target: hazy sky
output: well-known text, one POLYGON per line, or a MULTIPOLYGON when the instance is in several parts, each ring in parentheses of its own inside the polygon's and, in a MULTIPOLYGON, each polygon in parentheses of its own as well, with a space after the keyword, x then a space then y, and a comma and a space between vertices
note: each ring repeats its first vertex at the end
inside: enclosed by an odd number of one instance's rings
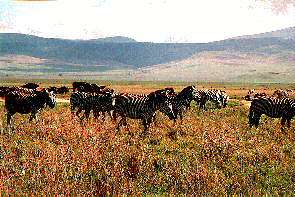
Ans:
POLYGON ((295 26, 295 9, 291 7, 287 13, 279 14, 274 13, 266 6, 253 0, 84 0, 18 1, 0 0, 0 32, 13 32, 31 34, 46 37, 54 37, 74 39, 89 39, 112 36, 127 36, 136 39, 137 41, 158 42, 205 42, 214 41, 241 35, 251 34, 269 31, 295 26))

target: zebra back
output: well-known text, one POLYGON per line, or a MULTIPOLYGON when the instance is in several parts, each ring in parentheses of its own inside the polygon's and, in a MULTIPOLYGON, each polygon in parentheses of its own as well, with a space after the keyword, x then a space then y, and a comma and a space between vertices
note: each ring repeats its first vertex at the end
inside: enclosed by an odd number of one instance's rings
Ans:
POLYGON ((264 114, 270 117, 277 118, 284 116, 289 117, 293 117, 295 114, 295 102, 294 100, 289 98, 285 98, 267 97, 262 97, 254 99, 251 103, 250 110, 250 111, 257 114, 264 114))
POLYGON ((29 113, 33 111, 31 110, 38 110, 47 106, 51 107, 49 108, 54 108, 56 104, 56 100, 55 96, 52 92, 42 91, 35 91, 31 93, 20 91, 13 91, 8 93, 5 97, 5 107, 8 111, 12 111, 22 113, 29 113))
POLYGON ((160 110, 170 117, 174 117, 172 109, 172 106, 171 99, 169 99, 168 94, 166 90, 158 90, 154 92, 153 92, 148 95, 134 95, 129 93, 127 94, 125 93, 115 96, 115 101, 114 103, 115 111, 124 116, 132 118, 137 119, 151 118, 155 112, 155 111, 160 110))

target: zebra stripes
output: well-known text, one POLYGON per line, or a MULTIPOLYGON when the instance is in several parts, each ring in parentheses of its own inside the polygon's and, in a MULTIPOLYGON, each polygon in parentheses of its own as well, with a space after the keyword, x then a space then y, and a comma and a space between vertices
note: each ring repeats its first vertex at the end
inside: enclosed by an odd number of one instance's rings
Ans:
MULTIPOLYGON (((195 86, 189 86, 185 88, 182 91, 177 94, 175 92, 171 92, 169 95, 172 101, 173 111, 175 115, 176 118, 179 116, 182 122, 183 117, 183 113, 188 109, 190 108, 190 106, 191 102, 197 98, 197 92, 195 86)), ((175 122, 177 120, 175 119, 174 119, 175 122)))
POLYGON ((47 106, 51 107, 49 108, 54 108, 56 104, 56 100, 55 96, 52 92, 42 91, 27 92, 21 91, 10 91, 5 97, 5 108, 7 111, 7 124, 10 125, 12 116, 16 113, 27 114, 31 113, 30 120, 35 119, 36 117, 37 112, 41 109, 45 108, 47 106))
POLYGON ((263 97, 255 99, 254 99, 251 104, 248 119, 249 117, 249 124, 251 128, 253 126, 258 127, 260 118, 262 114, 264 114, 270 117, 275 118, 282 118, 281 121, 281 129, 285 128, 284 127, 286 122, 287 122, 287 127, 290 127, 290 123, 291 119, 295 116, 295 102, 293 99, 287 98, 277 99, 279 98, 272 97, 266 98, 268 97, 263 97))
POLYGON ((146 96, 139 96, 127 94, 122 94, 115 96, 114 107, 114 118, 118 114, 122 118, 118 124, 117 129, 119 130, 121 125, 127 126, 126 118, 137 119, 141 119, 144 127, 144 131, 147 131, 151 122, 152 122, 154 115, 157 110, 160 110, 166 114, 170 118, 174 120, 175 116, 173 112, 172 105, 171 101, 168 96, 169 92, 168 90, 158 90, 153 92, 146 96))
POLYGON ((109 92, 105 92, 104 94, 91 93, 81 92, 75 92, 71 95, 70 100, 71 110, 73 114, 76 108, 77 108, 76 114, 78 117, 80 113, 84 110, 84 114, 81 118, 81 120, 85 118, 88 119, 91 111, 93 111, 93 114, 96 119, 100 116, 100 112, 102 112, 104 116, 105 111, 110 113, 113 108, 112 101, 113 103, 113 93, 109 92))
POLYGON ((197 90, 196 96, 196 99, 195 99, 199 106, 199 108, 207 109, 206 108, 205 106, 208 101, 212 101, 218 108, 226 107, 228 102, 228 98, 229 98, 226 94, 226 92, 221 90, 197 90))

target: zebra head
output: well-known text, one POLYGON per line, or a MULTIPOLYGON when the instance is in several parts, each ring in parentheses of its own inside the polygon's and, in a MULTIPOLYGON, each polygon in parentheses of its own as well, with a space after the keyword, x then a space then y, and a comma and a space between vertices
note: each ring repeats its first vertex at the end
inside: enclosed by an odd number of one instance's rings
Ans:
POLYGON ((220 92, 219 90, 215 95, 210 95, 213 97, 211 98, 214 103, 215 103, 217 108, 221 109, 223 105, 223 97, 221 93, 220 92))
POLYGON ((226 93, 225 91, 220 91, 221 93, 221 99, 222 107, 225 108, 226 107, 228 103, 229 97, 226 93))
POLYGON ((201 96, 198 90, 197 90, 195 86, 188 86, 190 91, 189 94, 190 92, 190 96, 191 100, 200 101, 201 97, 201 96))
POLYGON ((173 103, 175 95, 174 96, 174 91, 171 91, 171 89, 166 89, 162 90, 158 90, 149 94, 148 96, 152 101, 153 105, 155 105, 158 111, 159 110, 162 112, 172 120, 172 119, 176 119, 175 112, 174 114, 173 107, 173 103))
POLYGON ((54 108, 56 104, 56 97, 54 93, 53 92, 52 90, 51 92, 45 91, 46 101, 46 105, 50 107, 50 108, 54 108))
POLYGON ((223 107, 224 109, 227 105, 228 104, 229 96, 225 95, 224 94, 223 103, 223 107))

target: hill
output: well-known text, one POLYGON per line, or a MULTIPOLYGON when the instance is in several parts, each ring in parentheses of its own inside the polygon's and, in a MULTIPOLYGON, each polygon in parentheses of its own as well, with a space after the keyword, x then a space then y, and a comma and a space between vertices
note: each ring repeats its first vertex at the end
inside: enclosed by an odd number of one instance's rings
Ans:
POLYGON ((295 71, 294 67, 295 63, 295 41, 292 36, 295 28, 288 28, 288 29, 256 35, 241 37, 220 41, 208 43, 159 43, 137 42, 133 39, 124 37, 117 37, 89 40, 71 40, 48 38, 43 38, 29 35, 8 33, 4 33, 0 34, 0 75, 16 76, 40 76, 45 77, 62 75, 66 77, 76 76, 81 77, 124 80, 174 80, 197 81, 244 81, 271 82, 294 82, 295 71))
POLYGON ((237 39, 241 39, 246 38, 246 39, 253 38, 268 38, 272 37, 274 38, 291 39, 295 39, 295 27, 291 27, 287 28, 279 30, 269 32, 258 34, 242 36, 237 37, 237 39))

